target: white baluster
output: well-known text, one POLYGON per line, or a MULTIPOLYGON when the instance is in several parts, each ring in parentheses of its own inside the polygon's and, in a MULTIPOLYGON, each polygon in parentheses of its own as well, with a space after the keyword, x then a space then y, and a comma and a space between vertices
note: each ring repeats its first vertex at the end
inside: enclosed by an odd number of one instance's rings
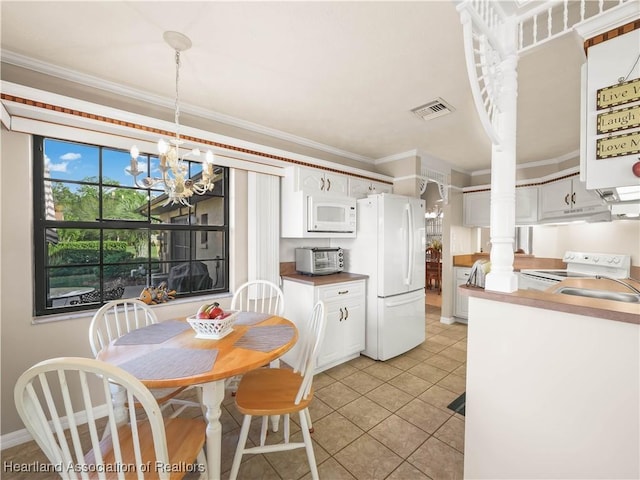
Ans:
POLYGON ((533 18, 533 40, 532 44, 535 45, 537 42, 537 16, 536 14, 533 18))
POLYGON ((520 50, 523 46, 523 22, 520 22, 519 25, 519 32, 518 47, 520 50))
POLYGON ((568 0, 564 0, 563 19, 563 30, 567 30, 568 28, 568 0))
POLYGON ((552 8, 549 8, 547 11, 548 18, 547 19, 547 38, 551 37, 552 35, 552 8))

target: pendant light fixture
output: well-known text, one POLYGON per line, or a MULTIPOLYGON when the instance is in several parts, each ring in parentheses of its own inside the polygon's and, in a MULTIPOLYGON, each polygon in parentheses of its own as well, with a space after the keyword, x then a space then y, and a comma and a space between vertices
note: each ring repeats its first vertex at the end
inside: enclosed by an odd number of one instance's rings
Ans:
POLYGON ((163 205, 178 204, 191 207, 189 200, 194 194, 201 195, 214 189, 214 155, 210 150, 206 152, 205 161, 202 166, 202 174, 198 179, 189 177, 189 164, 185 159, 192 156, 197 157, 201 155, 200 150, 196 148, 189 150, 182 148, 183 141, 180 136, 179 74, 181 65, 180 58, 181 52, 189 49, 193 43, 188 37, 178 32, 168 31, 163 34, 164 41, 175 51, 176 74, 175 79, 175 137, 168 140, 162 139, 158 140, 159 169, 162 174, 158 177, 149 176, 139 179, 137 178, 144 172, 139 169, 137 158, 140 152, 135 145, 130 149, 131 161, 130 168, 126 171, 133 176, 135 185, 141 188, 151 188, 161 184, 168 199, 163 205))

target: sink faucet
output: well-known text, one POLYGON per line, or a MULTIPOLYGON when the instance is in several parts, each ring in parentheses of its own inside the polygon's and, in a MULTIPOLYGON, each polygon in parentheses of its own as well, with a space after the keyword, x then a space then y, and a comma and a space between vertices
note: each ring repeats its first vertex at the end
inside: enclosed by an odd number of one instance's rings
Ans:
POLYGON ((614 281, 621 284, 625 286, 629 289, 633 291, 636 295, 640 295, 640 290, 636 288, 632 285, 620 279, 612 277, 600 275, 596 275, 595 278, 598 279, 604 279, 614 281))

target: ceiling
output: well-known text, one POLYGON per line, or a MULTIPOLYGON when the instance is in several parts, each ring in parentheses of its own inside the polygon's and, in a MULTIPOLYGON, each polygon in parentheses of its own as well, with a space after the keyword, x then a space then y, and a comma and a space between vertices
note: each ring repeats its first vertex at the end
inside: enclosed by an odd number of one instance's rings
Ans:
MULTIPOLYGON (((1 1, 1 41, 3 61, 11 57, 46 65, 46 72, 82 81, 89 76, 126 87, 132 95, 144 93, 173 100, 175 93, 174 53, 162 38, 167 29, 182 32, 192 39, 193 47, 183 53, 180 80, 181 107, 185 113, 192 106, 321 144, 351 159, 370 162, 416 149, 445 161, 458 170, 470 172, 490 167, 491 147, 474 108, 464 61, 462 29, 455 3, 448 1, 370 2, 22 2, 1 1), (454 108, 454 112, 426 122, 412 114, 410 110, 440 97, 454 108)), ((579 110, 581 49, 576 37, 568 35, 521 58, 518 66, 519 89, 518 102, 517 163, 556 159, 579 150, 579 110)))

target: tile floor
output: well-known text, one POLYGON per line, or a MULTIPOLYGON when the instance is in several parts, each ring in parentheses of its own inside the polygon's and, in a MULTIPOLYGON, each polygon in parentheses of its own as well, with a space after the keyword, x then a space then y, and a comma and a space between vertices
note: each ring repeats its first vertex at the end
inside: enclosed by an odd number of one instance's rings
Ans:
MULTIPOLYGON (((352 479, 372 480, 376 479, 403 480, 431 479, 435 480, 463 478, 464 417, 447 409, 447 405, 465 391, 467 326, 461 324, 447 325, 439 323, 441 309, 427 302, 426 324, 427 340, 420 346, 400 356, 385 362, 374 361, 363 356, 317 375, 314 381, 315 397, 310 409, 315 431, 312 436, 320 478, 329 480, 352 479)), ((309 479, 310 475, 304 449, 287 452, 244 456, 239 479, 309 479)), ((221 419, 223 432, 222 465, 223 478, 228 478, 242 417, 235 409, 233 397, 228 394, 223 403, 221 419)), ((2 450, 2 461, 29 462, 36 460, 46 461, 37 447, 33 443, 2 450)), ((259 420, 254 420, 249 440, 256 442, 259 435, 259 420)), ((4 472, 1 478, 15 480, 37 477, 4 472)), ((292 440, 301 438, 299 428, 292 417, 292 440)), ((282 434, 270 433, 268 441, 276 439, 282 434)), ((56 478, 42 473, 38 478, 56 478)))

